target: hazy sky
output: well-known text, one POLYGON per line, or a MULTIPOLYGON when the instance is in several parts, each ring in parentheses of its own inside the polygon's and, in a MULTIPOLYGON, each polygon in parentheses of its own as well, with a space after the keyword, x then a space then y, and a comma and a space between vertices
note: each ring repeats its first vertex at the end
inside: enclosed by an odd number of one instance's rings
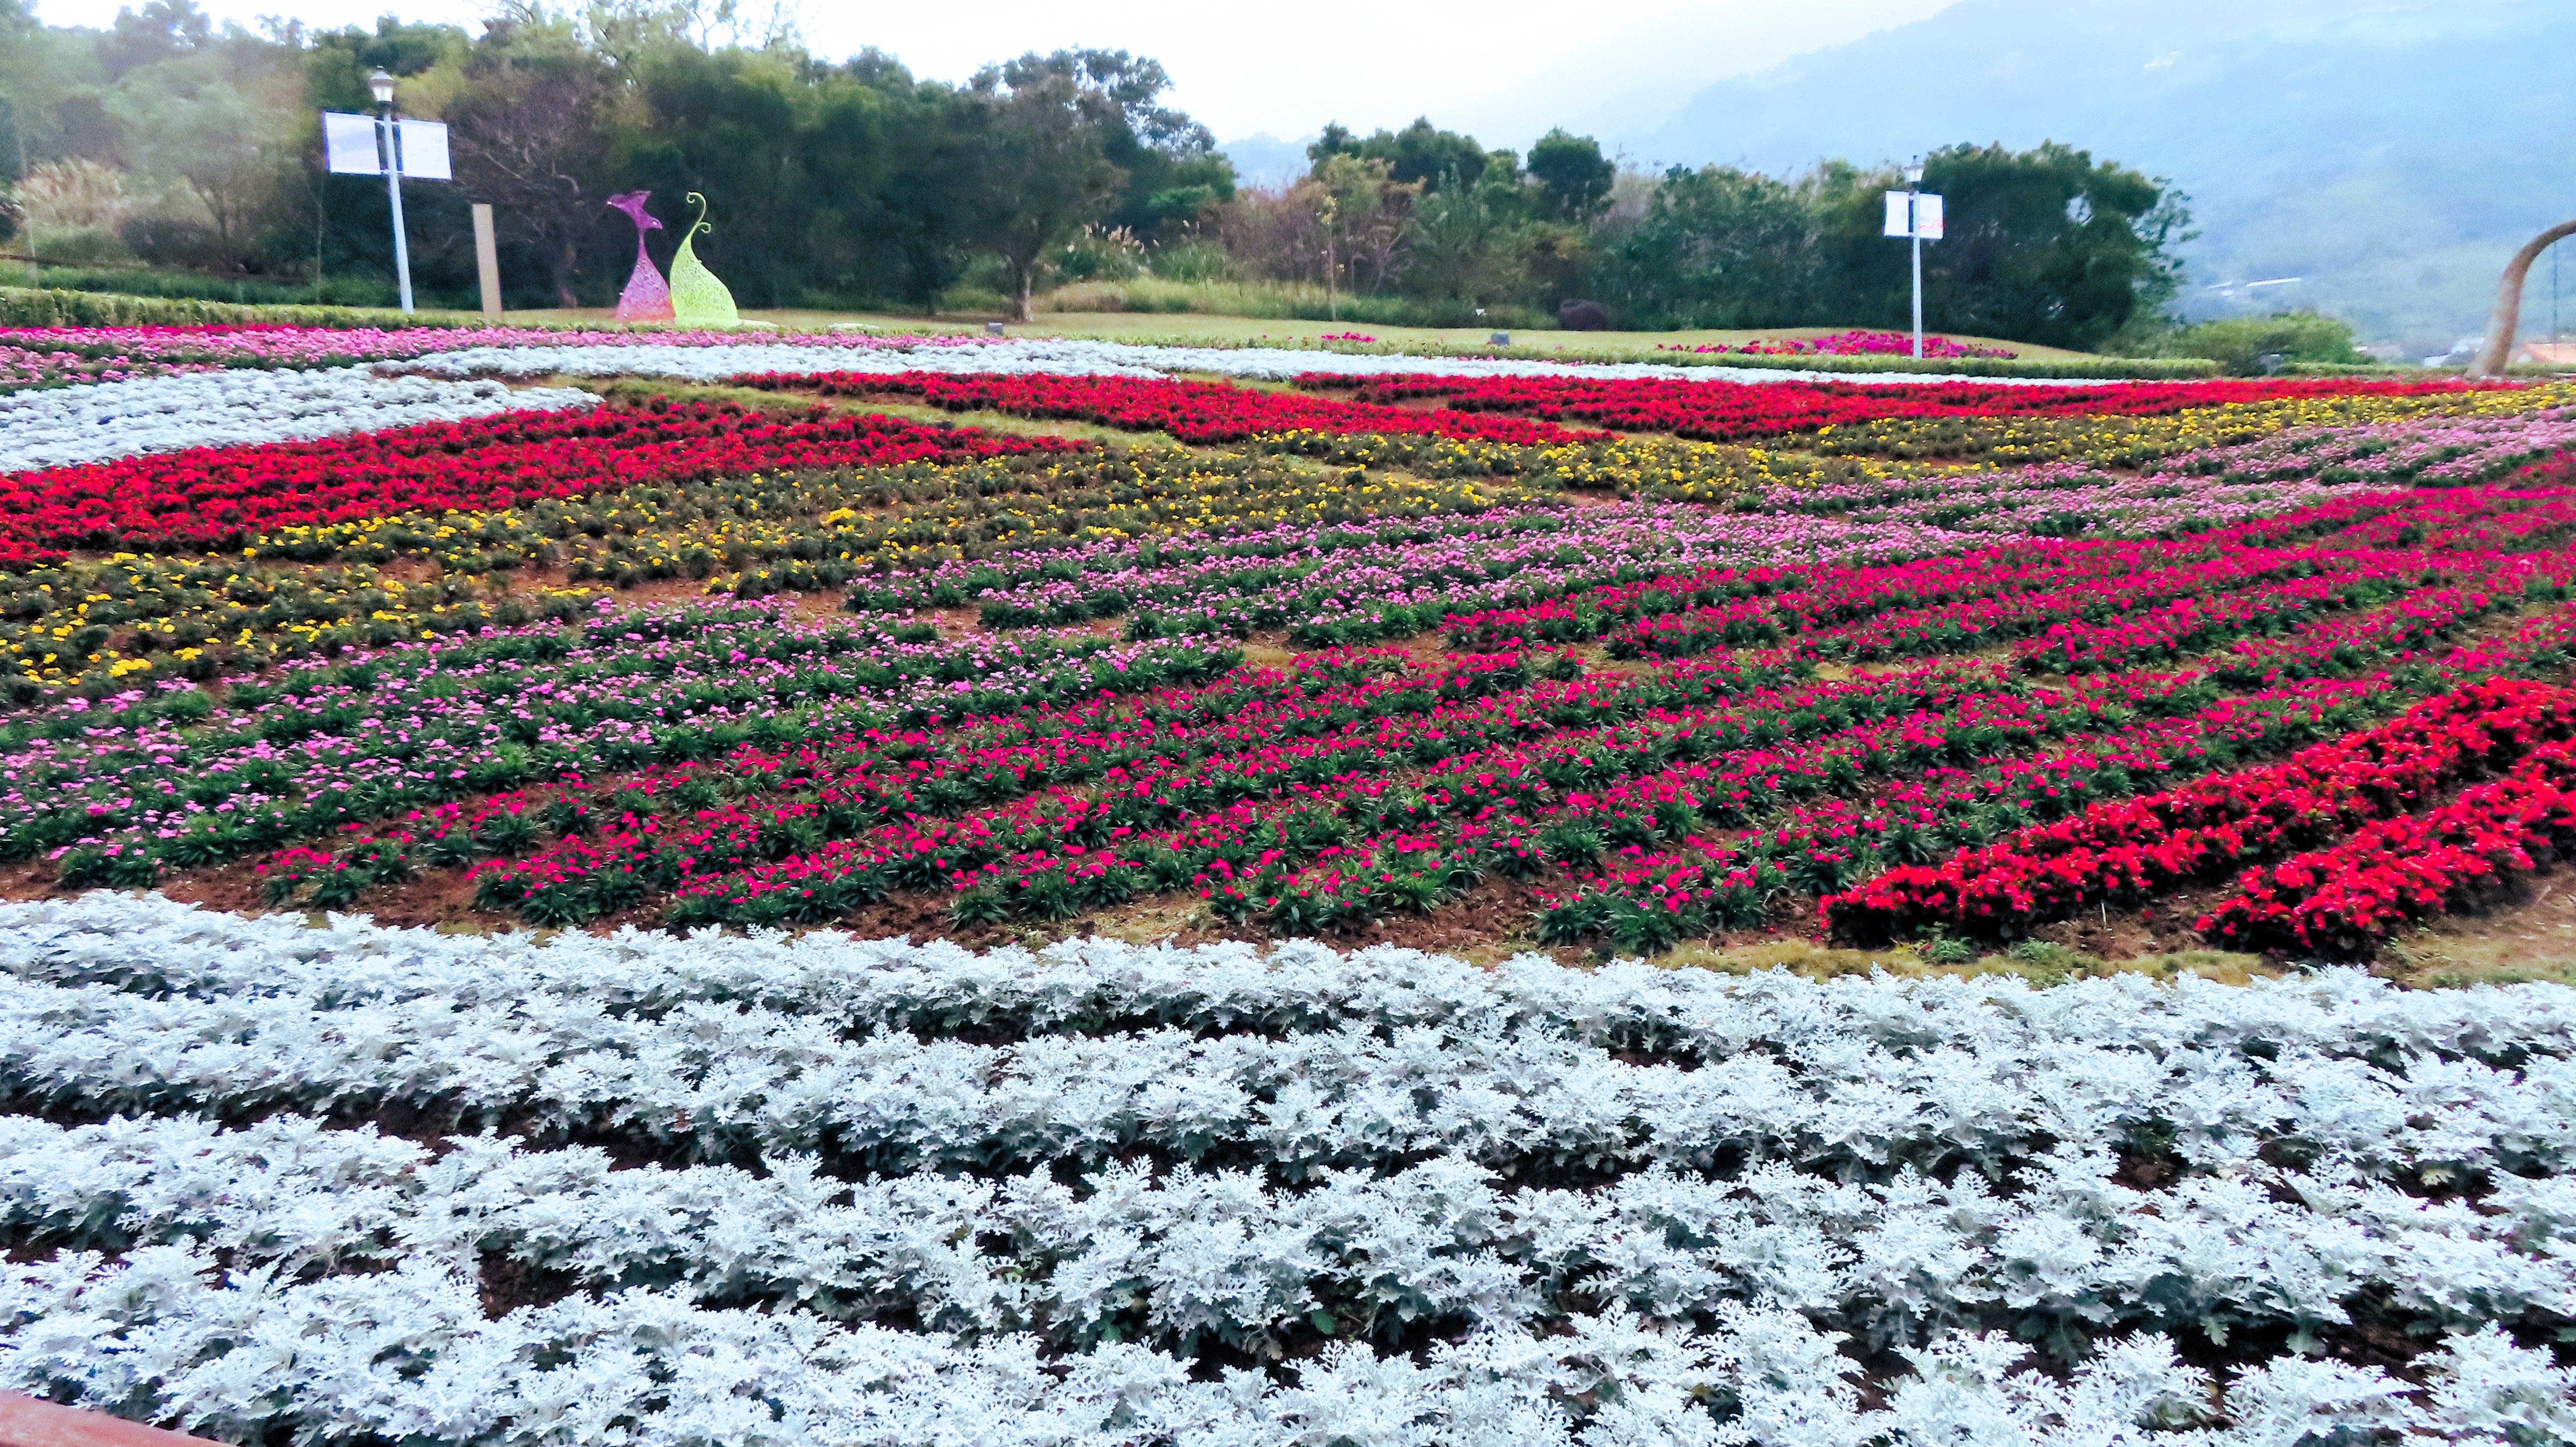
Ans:
MULTIPOLYGON (((850 4, 808 0, 792 7, 814 52, 834 59, 872 43, 927 77, 960 79, 984 63, 1026 50, 1076 46, 1125 49, 1161 59, 1176 79, 1175 100, 1228 141, 1261 132, 1294 139, 1333 119, 1360 129, 1399 125, 1424 113, 1492 144, 1522 147, 1553 123, 1600 131, 1642 129, 1708 81, 1767 68, 1787 57, 1939 12, 1952 0, 1696 0, 1595 0, 1571 7, 1558 0, 1318 0, 1256 6, 1192 0, 969 0, 955 4, 850 4)), ((380 12, 473 25, 485 11, 483 0, 200 0, 211 14, 248 23, 262 15, 284 15, 325 27, 371 23, 380 12)), ((36 0, 39 17, 52 24, 106 25, 120 8, 119 0, 36 0)))

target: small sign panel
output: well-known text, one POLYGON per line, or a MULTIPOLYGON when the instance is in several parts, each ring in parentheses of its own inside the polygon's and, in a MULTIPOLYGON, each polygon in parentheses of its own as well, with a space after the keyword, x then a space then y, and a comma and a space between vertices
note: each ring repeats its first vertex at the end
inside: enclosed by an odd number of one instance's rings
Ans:
POLYGON ((1945 223, 1943 197, 1937 194, 1890 191, 1884 194, 1885 208, 1883 234, 1888 237, 1936 240, 1943 238, 1945 223))
POLYGON ((385 169, 380 150, 378 121, 373 117, 345 113, 323 112, 321 116, 325 143, 327 168, 331 173, 381 175, 385 169))
POLYGON ((396 121, 399 138, 400 165, 403 176, 408 179, 448 181, 453 179, 449 151, 448 128, 441 122, 404 119, 396 121))

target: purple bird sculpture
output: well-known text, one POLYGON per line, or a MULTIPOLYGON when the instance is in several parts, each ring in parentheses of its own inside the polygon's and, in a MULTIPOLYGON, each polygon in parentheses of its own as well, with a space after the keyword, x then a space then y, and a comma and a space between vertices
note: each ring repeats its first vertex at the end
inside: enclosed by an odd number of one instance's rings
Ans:
POLYGON ((666 280, 650 258, 645 246, 645 232, 663 227, 645 208, 650 191, 635 191, 612 196, 604 203, 627 214, 637 227, 637 257, 635 267, 619 299, 613 320, 622 323, 672 321, 675 315, 666 280))

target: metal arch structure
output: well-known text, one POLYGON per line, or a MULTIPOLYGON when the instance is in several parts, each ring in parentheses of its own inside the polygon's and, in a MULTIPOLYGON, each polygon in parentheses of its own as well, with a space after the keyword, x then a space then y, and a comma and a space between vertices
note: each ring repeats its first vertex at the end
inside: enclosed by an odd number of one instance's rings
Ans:
POLYGON ((2468 373, 2472 377, 2502 377, 2518 333, 2523 290, 2530 267, 2553 244, 2576 233, 2576 218, 2546 229, 2517 252, 2506 267, 2500 283, 2495 310, 2482 345, 2468 373))

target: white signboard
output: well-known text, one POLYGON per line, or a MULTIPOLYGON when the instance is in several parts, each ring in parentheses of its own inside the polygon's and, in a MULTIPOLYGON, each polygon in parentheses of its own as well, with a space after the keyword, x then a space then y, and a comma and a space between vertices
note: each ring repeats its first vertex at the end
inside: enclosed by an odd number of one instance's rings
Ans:
POLYGON ((401 171, 406 178, 426 180, 452 180, 447 127, 439 122, 403 119, 397 121, 401 171))
POLYGON ((381 175, 385 167, 380 152, 378 123, 374 117, 344 113, 323 112, 321 116, 326 149, 327 169, 334 173, 381 175))
POLYGON ((1885 208, 1883 234, 1889 237, 1939 240, 1944 234, 1943 197, 1937 194, 1890 191, 1884 194, 1885 208))
MULTIPOLYGON (((387 166, 381 154, 379 120, 358 114, 323 112, 322 117, 328 170, 334 173, 384 175, 387 166)), ((406 179, 452 181, 447 127, 441 122, 401 119, 396 121, 399 171, 406 179)))

